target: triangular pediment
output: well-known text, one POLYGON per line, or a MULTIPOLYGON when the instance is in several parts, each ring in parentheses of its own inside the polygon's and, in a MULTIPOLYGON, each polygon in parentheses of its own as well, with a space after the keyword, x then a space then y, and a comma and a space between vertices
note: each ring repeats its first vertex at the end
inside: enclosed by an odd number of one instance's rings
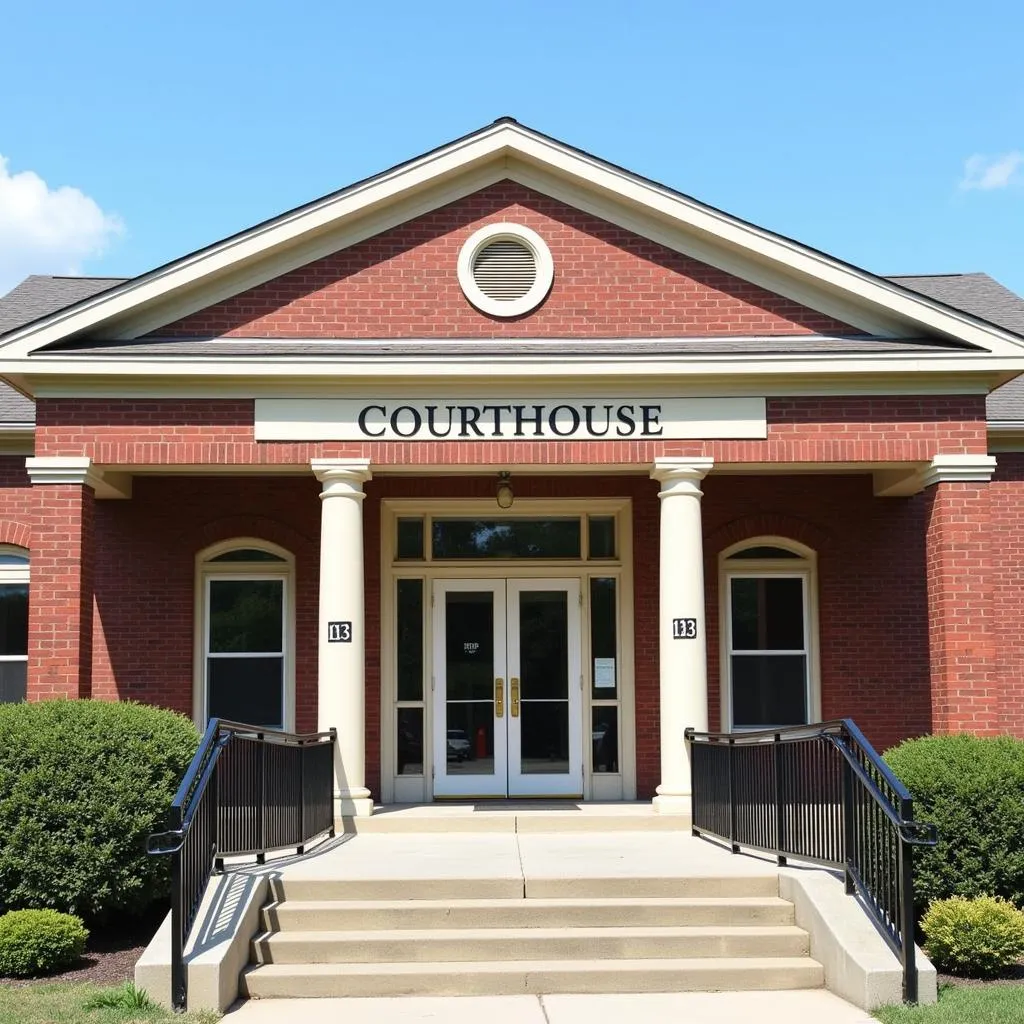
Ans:
POLYGON ((69 346, 136 344, 150 351, 152 338, 404 339, 408 340, 561 337, 574 339, 778 337, 860 337, 878 341, 883 352, 899 346, 950 347, 970 356, 1024 358, 1024 341, 1013 333, 736 218, 506 119, 439 149, 150 272, 11 333, 0 344, 0 371, 22 372, 12 364, 46 352, 48 364, 69 346), (488 217, 524 217, 551 232, 556 260, 582 238, 593 251, 562 261, 560 285, 532 316, 498 324, 446 299, 455 282, 442 263, 426 266, 413 288, 408 267, 432 249, 451 257, 459 234, 488 217), (302 316, 312 316, 309 296, 326 291, 336 300, 341 325, 329 332, 303 328, 302 316), (361 312, 357 292, 374 276, 391 290, 406 285, 404 322, 398 304, 379 317, 381 296, 365 297, 361 312))

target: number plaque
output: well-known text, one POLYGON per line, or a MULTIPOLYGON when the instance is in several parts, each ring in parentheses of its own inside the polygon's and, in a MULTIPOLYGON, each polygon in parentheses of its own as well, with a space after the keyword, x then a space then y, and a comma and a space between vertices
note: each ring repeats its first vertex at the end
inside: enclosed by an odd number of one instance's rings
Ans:
POLYGON ((351 621, 337 621, 333 622, 328 622, 328 642, 333 643, 339 642, 344 643, 348 643, 352 642, 352 625, 351 621))

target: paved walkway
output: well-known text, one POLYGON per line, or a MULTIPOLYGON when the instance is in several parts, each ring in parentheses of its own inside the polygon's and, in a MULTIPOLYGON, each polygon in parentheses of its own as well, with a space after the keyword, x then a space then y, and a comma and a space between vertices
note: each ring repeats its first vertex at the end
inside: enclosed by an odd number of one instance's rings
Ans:
POLYGON ((225 1017, 225 1024, 410 1024, 458 1022, 464 1024, 618 1024, 630 1020, 650 1024, 788 1024, 877 1024, 870 1015, 822 989, 787 992, 511 996, 491 997, 270 1000, 242 1002, 225 1017))

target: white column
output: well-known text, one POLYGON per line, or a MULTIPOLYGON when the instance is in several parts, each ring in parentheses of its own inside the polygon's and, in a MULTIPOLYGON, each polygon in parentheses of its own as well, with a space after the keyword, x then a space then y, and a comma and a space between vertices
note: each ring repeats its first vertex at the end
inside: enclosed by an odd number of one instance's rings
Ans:
POLYGON ((318 728, 324 731, 334 726, 338 733, 335 763, 335 811, 338 816, 371 815, 373 803, 365 783, 365 639, 362 486, 371 476, 368 459, 313 459, 311 465, 315 476, 322 482, 319 618, 318 728))
POLYGON ((656 458, 651 476, 660 482, 660 586, 659 609, 661 781, 653 805, 660 813, 690 813, 691 773, 689 750, 683 735, 687 727, 706 732, 708 723, 706 636, 700 482, 713 466, 712 457, 674 458, 656 458))

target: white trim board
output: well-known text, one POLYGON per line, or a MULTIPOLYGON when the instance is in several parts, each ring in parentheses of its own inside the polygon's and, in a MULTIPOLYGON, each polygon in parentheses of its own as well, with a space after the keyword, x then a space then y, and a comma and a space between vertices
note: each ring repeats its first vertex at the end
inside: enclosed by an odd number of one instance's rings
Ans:
MULTIPOLYGON (((559 191, 581 209, 630 220, 650 234, 653 221, 676 240, 673 248, 727 269, 743 264, 742 276, 800 300, 800 292, 822 296, 812 307, 881 334, 910 337, 922 331, 980 346, 984 353, 1024 359, 1023 338, 791 240, 752 225, 517 124, 503 121, 388 171, 201 250, 11 333, 0 345, 2 355, 19 359, 55 342, 103 328, 106 337, 123 338, 145 333, 147 311, 160 308, 162 323, 170 322, 177 298, 193 291, 206 306, 218 292, 218 281, 235 292, 277 274, 301 253, 301 262, 308 262, 327 235, 406 202, 438 206, 451 201, 452 191, 482 187, 481 182, 509 177, 548 192, 559 191)), ((376 222, 371 234, 383 229, 376 222)))

